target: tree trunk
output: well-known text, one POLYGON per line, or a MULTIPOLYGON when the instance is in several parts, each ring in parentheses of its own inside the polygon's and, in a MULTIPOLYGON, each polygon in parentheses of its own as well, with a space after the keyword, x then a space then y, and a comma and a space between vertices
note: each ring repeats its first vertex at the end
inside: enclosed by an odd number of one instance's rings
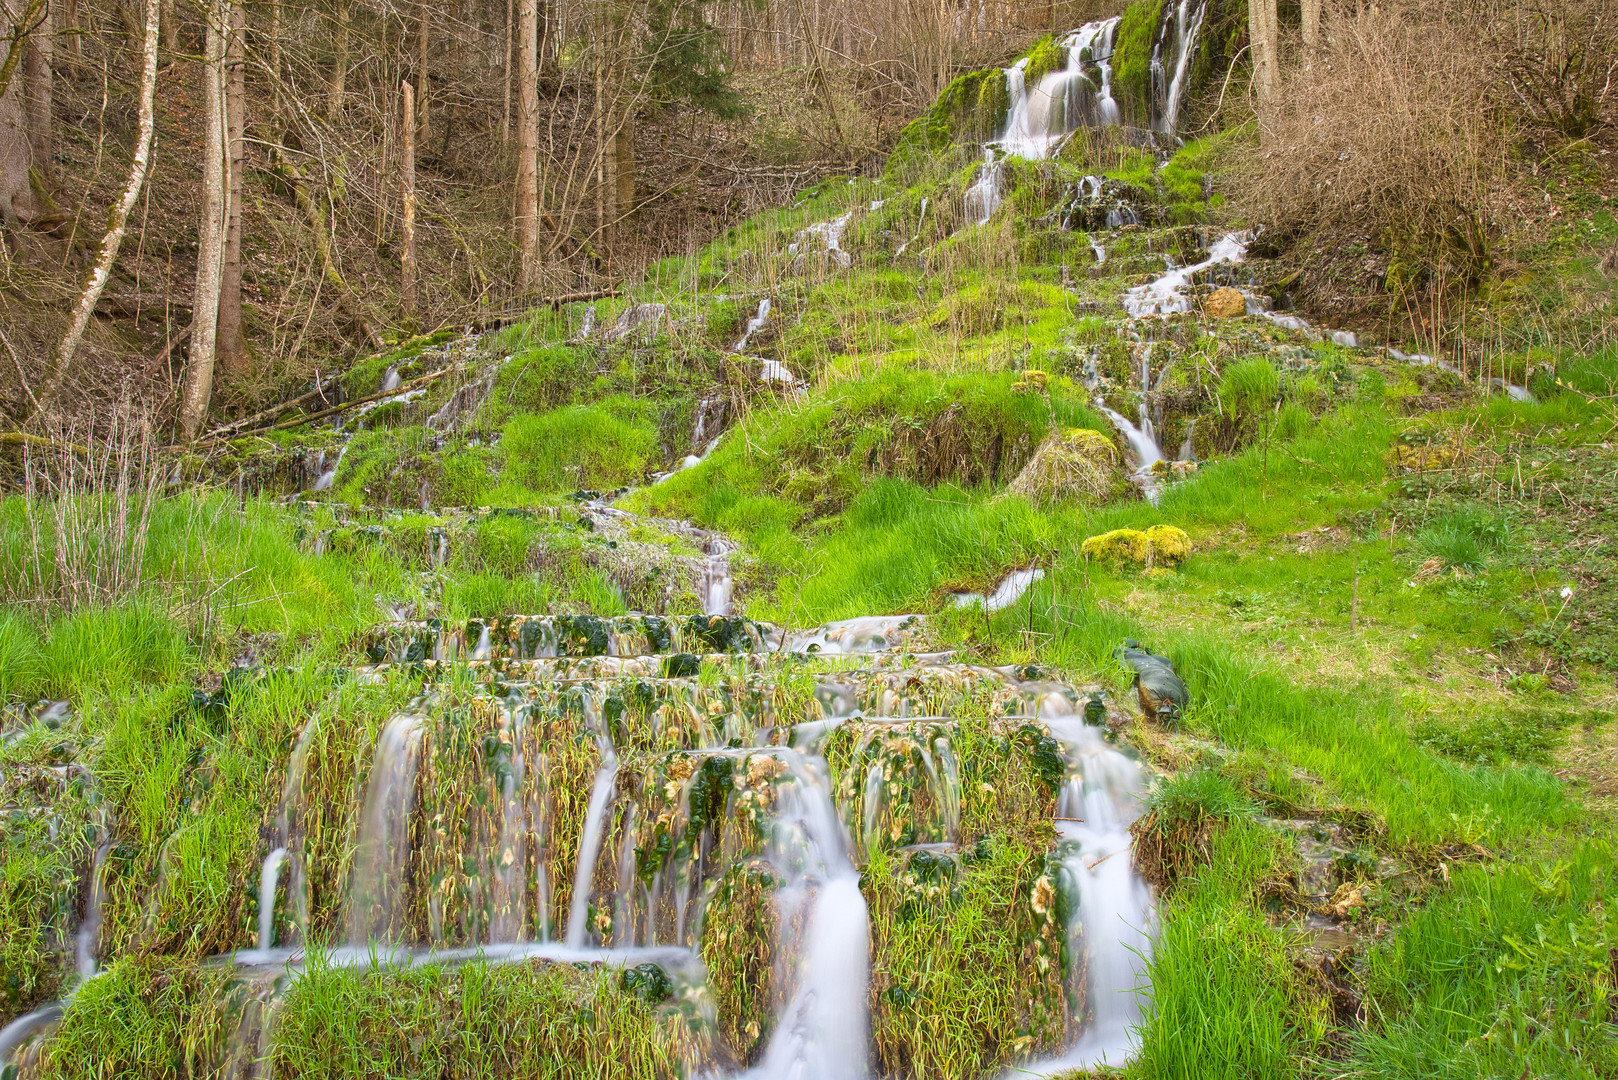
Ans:
POLYGON ((617 211, 614 220, 614 226, 634 215, 636 183, 636 161, 634 149, 634 138, 636 118, 633 106, 626 107, 614 133, 614 172, 617 211))
POLYGON ((414 115, 414 92, 408 80, 403 80, 401 84, 402 104, 401 188, 402 216, 401 297, 405 329, 414 333, 418 324, 417 303, 415 219, 416 215, 414 115))
POLYGON ((202 204, 188 362, 182 383, 178 418, 179 442, 191 443, 209 409, 214 373, 221 278, 228 207, 226 202, 228 165, 226 148, 224 80, 226 0, 212 0, 205 10, 205 45, 202 83, 206 126, 202 165, 202 204))
POLYGON ((334 13, 334 59, 328 85, 327 112, 328 119, 334 120, 340 115, 344 103, 347 70, 349 65, 349 42, 350 20, 348 0, 335 0, 334 13))
POLYGON ((175 0, 162 0, 161 21, 161 49, 172 61, 177 45, 178 21, 176 10, 175 0))
POLYGON ((1303 58, 1305 66, 1312 66, 1319 46, 1321 10, 1321 0, 1301 0, 1303 58))
POLYGON ((598 26, 597 33, 593 100, 595 213, 594 246, 604 261, 609 259, 612 245, 612 224, 616 214, 616 184, 610 179, 614 163, 608 119, 609 108, 605 34, 603 26, 598 26))
POLYGON ((112 206, 96 264, 87 277, 68 329, 50 360, 37 404, 41 411, 49 412, 70 368, 94 309, 104 290, 126 231, 128 218, 138 200, 149 170, 154 129, 154 104, 160 24, 160 0, 147 0, 137 134, 129 176, 122 197, 112 206))
MULTIPOLYGON (((1276 96, 1276 44, 1272 34, 1275 0, 1249 0, 1249 32, 1253 53, 1253 82, 1258 106, 1261 113, 1268 109, 1276 96)), ((1263 116, 1260 117, 1261 138, 1263 129, 1263 116)))
POLYGON ((506 0, 506 23, 505 27, 503 105, 500 140, 502 148, 510 144, 511 132, 513 75, 514 24, 515 16, 513 0, 506 0))
POLYGON ((245 55, 246 23, 245 0, 228 0, 230 15, 226 54, 225 110, 228 164, 226 203, 228 208, 219 302, 217 353, 220 366, 227 376, 239 376, 247 369, 247 356, 241 331, 242 321, 241 292, 242 191, 245 147, 245 55))
POLYGON ((538 0, 518 0, 517 69, 517 94, 518 160, 516 194, 516 223, 522 266, 522 282, 525 289, 533 287, 538 278, 540 247, 538 164, 539 120, 538 86, 538 0))
POLYGON ((430 137, 430 127, 428 101, 428 57, 431 9, 425 0, 419 0, 417 7, 418 37, 418 66, 416 88, 416 102, 418 130, 421 143, 425 145, 430 137))
POLYGON ((82 46, 79 33, 79 19, 78 0, 65 0, 63 8, 62 28, 67 65, 76 72, 83 64, 82 46))
POLYGON ((266 44, 268 75, 271 86, 271 109, 272 141, 279 141, 282 122, 281 48, 281 0, 268 0, 267 12, 266 44))
POLYGON ((53 178, 54 130, 52 111, 54 42, 55 32, 52 5, 48 2, 41 6, 38 23, 27 38, 24 60, 24 69, 28 132, 32 165, 39 182, 48 182, 53 178))

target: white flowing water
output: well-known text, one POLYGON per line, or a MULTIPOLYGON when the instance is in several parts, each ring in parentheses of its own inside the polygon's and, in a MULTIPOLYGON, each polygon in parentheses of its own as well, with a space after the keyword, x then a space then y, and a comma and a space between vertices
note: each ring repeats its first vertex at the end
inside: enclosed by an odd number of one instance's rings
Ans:
POLYGON ((390 365, 385 372, 379 389, 379 393, 393 393, 401 383, 401 378, 397 365, 390 365))
POLYGON ((75 952, 76 968, 81 982, 94 977, 97 973, 103 900, 105 895, 105 866, 107 857, 114 844, 112 837, 108 834, 98 846, 93 858, 84 915, 75 936, 75 952))
POLYGON ((1043 579, 1045 572, 1040 568, 1027 568, 1013 571, 1005 577, 991 594, 986 597, 978 593, 955 593, 952 601, 956 607, 980 606, 988 612, 1000 611, 1016 603, 1034 582, 1043 579))
POLYGON ((1245 256, 1248 237, 1244 234, 1229 233, 1211 246, 1206 259, 1190 266, 1173 269, 1148 283, 1132 288, 1126 292, 1123 303, 1128 315, 1138 318, 1146 315, 1179 313, 1191 310, 1192 302, 1184 291, 1197 274, 1219 264, 1241 262, 1245 256))
POLYGON ((992 147, 984 147, 985 160, 973 185, 969 188, 964 197, 965 213, 968 220, 978 225, 987 224, 1003 201, 1000 189, 1002 165, 992 147))
POLYGON ((852 209, 837 218, 809 225, 799 235, 798 239, 788 246, 788 254, 799 255, 802 248, 812 238, 819 240, 834 263, 843 268, 849 267, 852 261, 850 253, 841 248, 840 241, 854 213, 852 209))
POLYGON ((63 1014, 63 1006, 58 1003, 53 1003, 18 1018, 0 1030, 0 1067, 12 1064, 17 1051, 35 1037, 45 1033, 59 1022, 63 1014))
MULTIPOLYGON (((753 335, 763 327, 768 319, 771 308, 771 301, 770 297, 765 297, 760 301, 755 315, 749 319, 743 334, 734 347, 733 351, 737 353, 744 352, 753 335)), ((699 414, 699 424, 701 419, 699 414)))
POLYGON ((727 538, 714 534, 706 538, 704 545, 706 556, 703 573, 704 614, 711 616, 730 616, 732 609, 732 597, 734 589, 734 580, 730 563, 737 546, 727 538))
POLYGON ((1102 730, 1071 716, 1047 719, 1052 733, 1063 746, 1070 774, 1059 799, 1057 828, 1060 844, 1062 887, 1076 916, 1068 926, 1069 954, 1086 958, 1069 974, 1071 995, 1085 1003, 1085 1025, 1078 1041, 1060 1056, 1010 1070, 1013 1076, 1051 1076, 1071 1070, 1123 1065, 1135 1048, 1135 1032, 1141 1017, 1141 997, 1149 990, 1147 972, 1156 919, 1151 889, 1132 868, 1130 826, 1138 814, 1146 779, 1138 764, 1105 740, 1102 730))
POLYGON ((403 928, 401 904, 404 885, 404 870, 410 853, 409 826, 425 718, 415 713, 403 713, 389 719, 378 737, 359 824, 358 843, 349 886, 347 921, 348 940, 353 946, 396 941, 403 928))
POLYGON ((264 862, 261 871, 259 912, 258 950, 268 950, 274 946, 277 879, 281 868, 287 856, 287 848, 279 847, 269 853, 264 862))
POLYGON ((606 816, 615 788, 618 765, 617 757, 606 737, 600 737, 602 763, 594 782, 580 843, 565 941, 569 948, 582 948, 586 942, 588 910, 596 864, 603 838, 606 816))
MULTIPOLYGON (((1175 9, 1174 24, 1175 67, 1163 97, 1160 115, 1154 119, 1154 129, 1163 134, 1173 135, 1177 129, 1178 114, 1185 90, 1190 68, 1190 59, 1206 13, 1207 0, 1178 0, 1175 9)), ((1160 58, 1154 54, 1154 68, 1161 70, 1160 58)))
POLYGON ((747 1075, 758 1080, 857 1080, 868 1075, 867 1003, 869 956, 868 914, 842 826, 833 803, 823 760, 783 750, 793 781, 778 789, 778 812, 771 832, 771 862, 785 880, 777 896, 778 920, 782 935, 777 968, 788 994, 760 1064, 747 1075))
POLYGON ((1097 406, 1109 419, 1128 442, 1139 463, 1129 479, 1141 488, 1147 501, 1155 505, 1160 494, 1161 480, 1154 472, 1153 466, 1166 459, 1151 430, 1150 420, 1143 415, 1143 426, 1138 427, 1121 414, 1099 402, 1097 406))
POLYGON ((1112 54, 1119 17, 1086 24, 1063 38, 1059 44, 1068 50, 1064 67, 1043 75, 1033 87, 1026 84, 1026 58, 1004 72, 1010 104, 1006 126, 998 142, 1006 153, 1035 160, 1049 156, 1068 135, 1082 126, 1102 127, 1119 125, 1122 113, 1112 94, 1112 54), (1099 75, 1099 90, 1092 80, 1092 75, 1099 75))

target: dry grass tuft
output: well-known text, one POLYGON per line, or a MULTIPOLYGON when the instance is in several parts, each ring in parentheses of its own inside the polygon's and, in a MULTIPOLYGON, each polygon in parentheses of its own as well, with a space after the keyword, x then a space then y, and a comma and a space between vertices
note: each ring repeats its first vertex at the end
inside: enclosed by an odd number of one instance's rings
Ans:
POLYGON ((1115 495, 1121 483, 1117 452, 1110 440, 1100 433, 1089 429, 1071 429, 1064 433, 1051 435, 1043 441, 1028 464, 1009 485, 1009 494, 1023 496, 1040 506, 1066 500, 1087 504, 1102 502, 1115 495))

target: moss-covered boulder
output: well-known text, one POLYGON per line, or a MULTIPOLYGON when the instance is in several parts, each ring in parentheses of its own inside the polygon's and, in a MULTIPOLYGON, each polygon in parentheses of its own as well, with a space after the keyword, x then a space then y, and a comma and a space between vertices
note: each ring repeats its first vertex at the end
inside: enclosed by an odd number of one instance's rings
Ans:
POLYGON ((1153 561, 1157 566, 1176 566, 1184 562, 1190 555, 1193 549, 1193 545, 1188 535, 1176 526, 1158 525, 1148 529, 1145 534, 1151 545, 1153 561))
POLYGON ((1111 566, 1146 566, 1152 559, 1152 542, 1145 532, 1133 529, 1120 529, 1087 538, 1080 549, 1086 559, 1111 566))

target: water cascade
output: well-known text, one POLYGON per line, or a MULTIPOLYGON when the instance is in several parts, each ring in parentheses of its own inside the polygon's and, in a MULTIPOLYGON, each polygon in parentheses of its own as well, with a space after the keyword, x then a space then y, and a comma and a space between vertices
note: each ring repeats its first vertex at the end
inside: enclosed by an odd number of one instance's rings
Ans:
POLYGON ((1026 84, 1026 59, 1004 71, 1010 105, 1005 131, 998 141, 1006 153, 1035 160, 1049 156, 1069 134, 1083 126, 1096 127, 1117 126, 1121 121, 1121 110, 1112 95, 1112 61, 1115 33, 1121 17, 1089 23, 1065 36, 1058 44, 1067 51, 1064 67, 1046 74, 1032 88, 1026 84))
POLYGON ((965 592, 953 594, 953 604, 958 607, 980 606, 986 611, 992 613, 1002 610, 1016 603, 1033 583, 1044 578, 1045 572, 1040 568, 1028 568, 1013 571, 1005 577, 991 594, 986 597, 978 593, 965 592))
POLYGON ((968 219, 978 225, 987 224, 1003 201, 1000 189, 1002 165, 991 145, 984 150, 985 160, 974 183, 965 194, 965 212, 968 219))
POLYGON ((1139 318, 1154 314, 1167 314, 1189 312, 1193 301, 1185 293, 1186 288, 1198 274, 1220 264, 1241 262, 1245 256, 1248 235, 1232 233, 1226 235, 1209 247, 1207 257, 1202 261, 1185 267, 1173 269, 1145 284, 1129 289, 1122 302, 1130 317, 1139 318))
POLYGON ((760 301, 755 315, 749 319, 743 334, 734 347, 733 351, 737 353, 744 353, 753 335, 764 326, 769 316, 771 308, 771 301, 770 297, 765 297, 760 301))
POLYGON ((1172 136, 1177 130, 1178 113, 1183 99, 1193 50, 1205 16, 1208 0, 1176 0, 1172 21, 1166 19, 1161 26, 1159 38, 1154 47, 1151 67, 1158 114, 1153 121, 1153 129, 1162 134, 1172 136), (1174 69, 1165 86, 1163 59, 1166 46, 1170 46, 1174 54, 1174 69))
POLYGON ((1137 815, 1146 780, 1139 764, 1105 740, 1101 730, 1073 716, 1047 719, 1053 735, 1062 744, 1069 774, 1062 790, 1057 817, 1063 888, 1080 919, 1068 927, 1069 954, 1086 958, 1070 972, 1071 994, 1086 1003, 1087 1022, 1079 1041, 1059 1057, 1029 1066, 1021 1075, 1053 1075, 1071 1070, 1089 1070, 1101 1065, 1121 1066, 1133 1048, 1133 1028, 1137 1025, 1156 918, 1150 888, 1132 869, 1129 827, 1137 815))
POLYGON ((363 807, 349 893, 347 924, 350 943, 358 947, 370 942, 393 942, 402 930, 401 909, 404 872, 409 852, 409 817, 413 806, 424 716, 408 711, 388 720, 377 740, 363 807))
POLYGON ((788 752, 781 754, 792 780, 776 789, 778 810, 771 833, 771 863, 787 877, 777 897, 779 927, 800 927, 795 940, 780 943, 781 955, 797 958, 793 966, 796 984, 776 1021, 774 1033, 759 1067, 751 1075, 762 1080, 781 1078, 859 1078, 867 1075, 867 989, 869 933, 866 905, 831 794, 823 760, 788 752))
POLYGON ((598 738, 602 763, 593 785, 580 843, 570 909, 566 930, 568 948, 581 948, 586 941, 589 898, 597 861, 603 840, 605 817, 613 794, 619 765, 609 739, 604 735, 598 738))

